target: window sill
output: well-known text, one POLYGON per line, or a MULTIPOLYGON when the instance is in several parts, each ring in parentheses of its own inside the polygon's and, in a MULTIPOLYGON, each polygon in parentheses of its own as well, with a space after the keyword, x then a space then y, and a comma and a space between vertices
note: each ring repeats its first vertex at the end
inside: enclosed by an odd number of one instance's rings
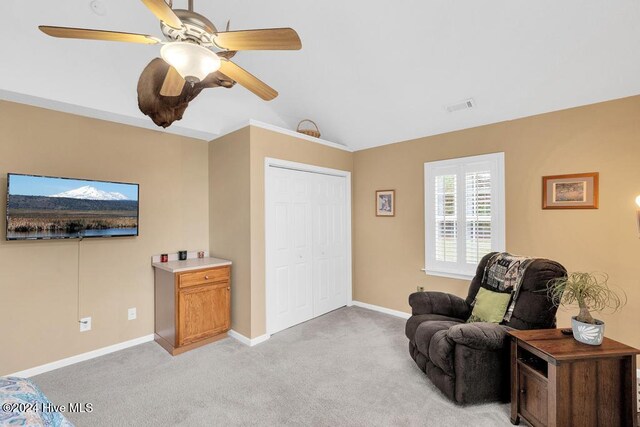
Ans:
POLYGON ((424 268, 420 270, 426 273, 425 274, 429 276, 433 276, 449 278, 469 281, 473 279, 474 275, 470 274, 461 273, 445 272, 442 271, 428 270, 424 268))

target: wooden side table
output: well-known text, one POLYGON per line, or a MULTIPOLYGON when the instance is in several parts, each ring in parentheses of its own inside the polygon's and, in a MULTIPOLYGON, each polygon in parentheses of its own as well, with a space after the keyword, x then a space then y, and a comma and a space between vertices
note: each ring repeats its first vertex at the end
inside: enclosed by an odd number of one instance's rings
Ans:
POLYGON ((640 351, 606 337, 601 346, 591 346, 577 342, 572 336, 563 335, 559 329, 540 330, 510 330, 511 344, 511 424, 518 424, 521 417, 533 426, 566 427, 616 427, 638 427, 636 406, 636 356, 640 351))

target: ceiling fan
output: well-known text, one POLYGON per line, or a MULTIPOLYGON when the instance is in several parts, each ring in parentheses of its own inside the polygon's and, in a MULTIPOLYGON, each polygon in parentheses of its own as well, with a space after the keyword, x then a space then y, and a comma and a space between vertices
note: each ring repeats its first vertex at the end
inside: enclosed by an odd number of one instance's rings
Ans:
POLYGON ((166 97, 176 97, 182 94, 186 82, 192 87, 203 80, 213 72, 218 71, 268 102, 278 96, 278 92, 230 60, 236 51, 251 50, 298 50, 302 47, 300 39, 296 31, 290 28, 261 29, 238 31, 229 31, 219 32, 207 18, 193 11, 193 0, 188 0, 188 10, 172 9, 172 2, 167 3, 163 0, 142 0, 148 9, 160 20, 161 30, 166 41, 149 35, 89 29, 49 26, 38 26, 41 31, 52 37, 114 41, 148 44, 162 44, 161 56, 170 66, 165 76, 159 94, 166 97))

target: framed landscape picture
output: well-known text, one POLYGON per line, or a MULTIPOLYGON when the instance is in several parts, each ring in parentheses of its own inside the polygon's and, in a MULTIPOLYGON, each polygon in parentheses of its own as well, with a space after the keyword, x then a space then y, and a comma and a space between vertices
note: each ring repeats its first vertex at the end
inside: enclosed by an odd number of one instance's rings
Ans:
POLYGON ((542 209, 598 209, 598 183, 599 175, 597 172, 587 173, 562 175, 548 176, 543 177, 543 198, 542 209))
POLYGON ((377 190, 376 193, 376 216, 380 216, 391 217, 395 216, 395 190, 377 190))

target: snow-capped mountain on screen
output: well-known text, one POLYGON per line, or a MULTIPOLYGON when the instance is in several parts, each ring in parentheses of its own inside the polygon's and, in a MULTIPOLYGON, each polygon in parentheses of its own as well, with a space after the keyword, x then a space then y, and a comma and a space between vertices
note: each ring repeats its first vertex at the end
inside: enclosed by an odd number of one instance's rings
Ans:
POLYGON ((91 200, 105 200, 109 201, 124 200, 128 200, 128 198, 119 192, 109 192, 103 191, 91 186, 84 186, 79 188, 72 190, 49 196, 50 197, 69 198, 91 200))

